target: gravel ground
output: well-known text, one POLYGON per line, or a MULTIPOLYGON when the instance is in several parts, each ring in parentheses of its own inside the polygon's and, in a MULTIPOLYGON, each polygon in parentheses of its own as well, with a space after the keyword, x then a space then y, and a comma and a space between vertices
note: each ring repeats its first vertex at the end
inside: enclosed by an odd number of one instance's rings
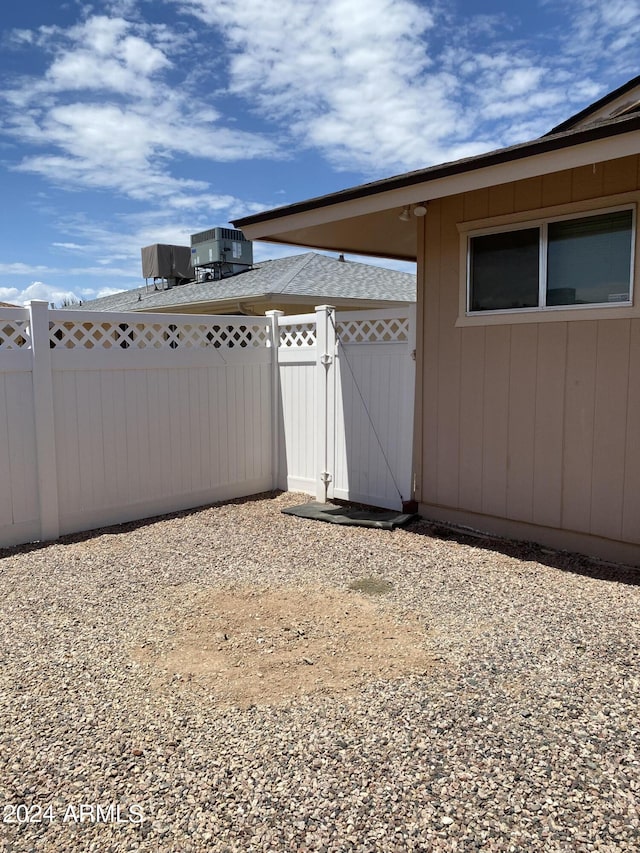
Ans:
POLYGON ((154 851, 172 853, 195 851, 332 851, 639 851, 640 751, 638 637, 639 575, 525 545, 466 540, 421 521, 395 532, 336 527, 281 515, 282 507, 301 502, 301 495, 269 495, 39 546, 0 551, 0 801, 5 805, 0 832, 4 851, 154 851), (352 693, 306 695, 282 705, 229 706, 218 703, 214 691, 201 689, 177 677, 157 686, 150 668, 131 657, 134 646, 169 649, 176 632, 176 595, 185 609, 192 591, 238 584, 316 586, 348 592, 349 584, 370 575, 392 582, 379 606, 420 621, 432 667, 426 672, 367 682, 352 693))

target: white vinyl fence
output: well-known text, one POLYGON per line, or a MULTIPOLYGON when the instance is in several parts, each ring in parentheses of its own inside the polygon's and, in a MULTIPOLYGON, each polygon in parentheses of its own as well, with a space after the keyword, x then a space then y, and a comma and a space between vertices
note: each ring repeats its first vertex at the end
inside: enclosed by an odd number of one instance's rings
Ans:
POLYGON ((291 490, 302 490, 316 495, 319 500, 335 498, 397 509, 412 498, 412 456, 415 370, 415 335, 414 308, 396 308, 335 314, 331 308, 322 305, 313 315, 279 316, 279 367, 281 399, 279 486, 291 490))
POLYGON ((413 395, 412 327, 406 309, 337 315, 327 306, 301 317, 284 317, 277 311, 264 318, 49 310, 47 303, 33 301, 28 309, 0 308, 0 546, 54 538, 63 534, 184 509, 280 487, 308 492, 322 499, 337 497, 395 507, 410 496, 413 395))
POLYGON ((29 310, 0 309, 0 544, 7 545, 130 520, 263 491, 273 486, 270 321, 265 318, 124 314, 48 310, 46 303, 32 302, 29 310))

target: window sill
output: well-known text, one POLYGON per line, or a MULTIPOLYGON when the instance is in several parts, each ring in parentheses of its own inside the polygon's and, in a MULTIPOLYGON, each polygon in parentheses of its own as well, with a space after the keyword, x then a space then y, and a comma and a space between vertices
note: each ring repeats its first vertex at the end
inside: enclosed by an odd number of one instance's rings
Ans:
POLYGON ((602 320, 616 320, 640 318, 640 306, 625 305, 618 307, 601 306, 592 308, 586 307, 534 309, 525 309, 520 311, 488 312, 469 314, 461 314, 456 321, 455 327, 468 327, 498 325, 510 325, 526 323, 567 322, 602 320))

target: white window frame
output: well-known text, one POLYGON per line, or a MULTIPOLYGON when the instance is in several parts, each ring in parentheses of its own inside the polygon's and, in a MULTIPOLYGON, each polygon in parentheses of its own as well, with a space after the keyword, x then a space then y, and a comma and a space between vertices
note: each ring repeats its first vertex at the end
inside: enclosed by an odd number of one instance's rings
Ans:
POLYGON ((603 309, 628 308, 633 306, 634 294, 636 225, 636 203, 629 203, 609 207, 585 210, 553 216, 543 217, 530 220, 492 226, 471 230, 466 233, 466 262, 465 317, 474 318, 507 315, 545 314, 561 311, 579 311, 593 309, 603 309), (560 221, 574 220, 623 211, 630 210, 632 214, 631 229, 631 246, 629 288, 629 300, 615 302, 575 304, 546 306, 547 285, 548 225, 560 221), (533 307, 474 311, 470 310, 471 300, 471 240, 475 237, 533 229, 538 228, 540 236, 539 241, 539 280, 538 305, 533 307))

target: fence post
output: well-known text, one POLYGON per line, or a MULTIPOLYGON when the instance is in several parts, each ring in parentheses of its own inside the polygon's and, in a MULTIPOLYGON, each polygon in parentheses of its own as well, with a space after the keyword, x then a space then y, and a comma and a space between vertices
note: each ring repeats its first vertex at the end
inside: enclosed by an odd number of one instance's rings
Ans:
POLYGON ((281 431, 280 427, 282 410, 280 388, 279 363, 279 345, 280 341, 279 318, 285 313, 280 310, 270 310, 265 312, 266 316, 270 319, 272 359, 271 404, 272 452, 272 489, 276 490, 279 486, 280 464, 280 447, 281 431))
POLYGON ((29 305, 32 354, 32 376, 34 407, 37 473, 41 532, 40 537, 42 541, 59 538, 59 514, 53 390, 49 330, 49 309, 48 302, 40 300, 30 300, 29 305))
POLYGON ((334 478, 335 400, 335 353, 336 349, 335 320, 335 308, 328 305, 316 306, 316 362, 318 382, 317 413, 316 433, 317 437, 317 463, 316 498, 318 502, 326 503, 331 491, 330 487, 334 478))

